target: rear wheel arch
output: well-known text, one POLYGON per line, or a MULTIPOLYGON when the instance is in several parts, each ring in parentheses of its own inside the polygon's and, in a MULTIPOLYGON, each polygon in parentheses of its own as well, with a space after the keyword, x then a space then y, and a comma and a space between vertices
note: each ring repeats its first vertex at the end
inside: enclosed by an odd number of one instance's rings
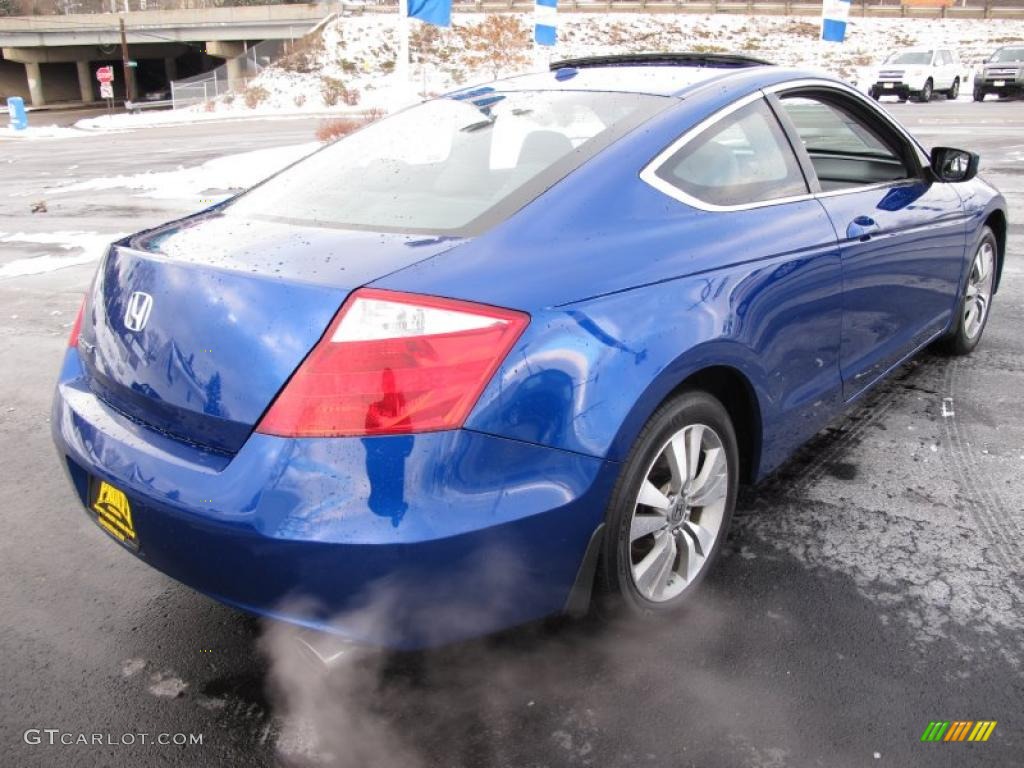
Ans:
POLYGON ((740 482, 751 482, 756 478, 759 463, 762 434, 761 412, 757 396, 749 379, 736 368, 722 365, 705 368, 687 376, 668 397, 672 397, 685 390, 702 390, 718 399, 728 412, 736 434, 740 457, 740 482))
POLYGON ((650 403, 640 414, 634 409, 615 442, 619 446, 618 451, 624 460, 629 453, 638 435, 654 413, 664 404, 686 390, 702 390, 719 400, 726 409, 735 430, 740 454, 740 482, 751 482, 758 476, 763 435, 762 428, 762 411, 759 397, 750 377, 734 365, 721 364, 707 366, 685 372, 674 382, 655 384, 651 387, 660 389, 660 393, 655 395, 656 399, 641 398, 641 402, 650 403))

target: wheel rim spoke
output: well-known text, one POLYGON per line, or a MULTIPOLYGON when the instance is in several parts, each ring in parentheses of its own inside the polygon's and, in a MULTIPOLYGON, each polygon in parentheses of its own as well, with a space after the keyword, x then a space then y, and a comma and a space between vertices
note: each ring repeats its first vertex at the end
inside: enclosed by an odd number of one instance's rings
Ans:
POLYGON ((688 478, 686 445, 684 437, 678 435, 669 441, 664 453, 668 464, 671 476, 671 490, 676 493, 680 491, 688 478))
POLYGON ((987 309, 987 297, 981 294, 976 297, 975 302, 976 312, 979 322, 983 320, 987 309))
POLYGON ((687 582, 691 582, 698 574, 705 559, 703 555, 698 551, 694 540, 689 534, 679 531, 678 536, 679 545, 682 555, 679 569, 682 576, 687 582))
POLYGON ((727 469, 723 449, 716 448, 706 451, 704 463, 699 476, 694 480, 691 491, 690 504, 694 507, 703 507, 715 502, 725 494, 727 469))
POLYGON ((976 303, 972 302, 969 306, 965 315, 965 327, 968 332, 968 335, 973 335, 973 332, 975 324, 975 319, 977 312, 976 303))
POLYGON ((671 507, 671 503, 666 495, 659 489, 654 484, 650 479, 646 479, 641 487, 638 503, 639 504, 659 510, 667 510, 671 507))
POLYGON ((689 429, 687 452, 688 453, 687 472, 687 480, 693 480, 697 474, 698 465, 700 460, 703 435, 705 428, 701 425, 693 425, 689 429))
POLYGON ((694 521, 687 521, 684 525, 686 531, 690 533, 695 539, 699 554, 706 557, 709 553, 714 542, 714 534, 694 521))
POLYGON ((646 515, 635 514, 630 529, 630 541, 632 542, 651 534, 657 532, 666 528, 668 524, 667 518, 663 515, 658 514, 646 515))
POLYGON ((637 587, 645 596, 652 598, 662 591, 669 571, 676 555, 676 544, 673 536, 665 533, 655 537, 655 545, 634 568, 634 576, 637 587))

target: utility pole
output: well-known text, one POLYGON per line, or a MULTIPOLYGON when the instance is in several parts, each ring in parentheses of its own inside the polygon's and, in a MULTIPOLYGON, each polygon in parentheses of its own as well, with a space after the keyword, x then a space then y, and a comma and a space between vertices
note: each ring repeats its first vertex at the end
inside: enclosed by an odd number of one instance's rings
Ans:
POLYGON ((124 19, 123 16, 119 18, 120 26, 120 34, 123 69, 125 84, 126 103, 135 101, 134 82, 130 65, 130 61, 125 29, 124 19))

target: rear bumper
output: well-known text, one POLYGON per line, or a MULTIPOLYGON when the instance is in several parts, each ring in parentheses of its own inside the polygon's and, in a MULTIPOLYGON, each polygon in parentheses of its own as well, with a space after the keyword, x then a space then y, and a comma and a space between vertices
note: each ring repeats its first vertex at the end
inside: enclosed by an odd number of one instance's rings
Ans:
POLYGON ((877 82, 871 86, 870 92, 874 95, 895 95, 906 99, 911 93, 915 92, 908 84, 900 82, 885 81, 883 82, 877 82))
POLYGON ((338 634, 358 642, 401 648, 424 647, 481 635, 560 611, 567 600, 592 532, 600 522, 618 465, 581 455, 464 430, 410 436, 357 439, 283 439, 254 433, 231 458, 208 453, 128 420, 101 401, 86 387, 77 350, 68 350, 54 402, 52 423, 55 442, 81 501, 87 505, 90 477, 108 481, 127 494, 139 542, 138 557, 188 586, 238 608, 338 634))
POLYGON ((1007 96, 1018 96, 1024 94, 1024 81, 1018 81, 1013 79, 999 80, 983 80, 977 79, 974 84, 975 90, 985 94, 995 94, 1007 96), (995 85, 996 82, 1002 82, 1003 85, 995 85))

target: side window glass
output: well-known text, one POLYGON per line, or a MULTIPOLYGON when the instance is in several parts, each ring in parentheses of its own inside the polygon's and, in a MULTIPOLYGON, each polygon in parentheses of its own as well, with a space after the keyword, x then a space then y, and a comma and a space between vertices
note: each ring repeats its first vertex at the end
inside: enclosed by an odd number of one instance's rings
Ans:
POLYGON ((811 97, 795 96, 782 98, 782 105, 793 124, 810 159, 823 191, 829 191, 859 186, 876 184, 909 178, 914 175, 901 158, 901 154, 893 139, 861 117, 834 104, 811 97))
POLYGON ((697 200, 714 205, 726 206, 752 204, 805 194, 808 189, 796 158, 774 114, 763 99, 759 99, 714 123, 682 147, 658 167, 655 174, 658 178, 697 200))

